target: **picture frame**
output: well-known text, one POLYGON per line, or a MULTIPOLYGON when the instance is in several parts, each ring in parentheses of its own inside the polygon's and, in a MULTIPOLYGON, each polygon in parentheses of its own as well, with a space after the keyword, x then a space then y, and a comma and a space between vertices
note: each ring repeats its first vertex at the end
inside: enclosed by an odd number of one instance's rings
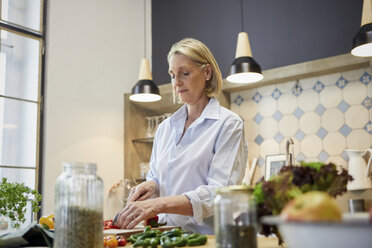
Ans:
POLYGON ((286 154, 277 154, 275 155, 268 155, 266 156, 265 175, 265 180, 269 180, 273 175, 277 175, 282 167, 286 165, 286 154))

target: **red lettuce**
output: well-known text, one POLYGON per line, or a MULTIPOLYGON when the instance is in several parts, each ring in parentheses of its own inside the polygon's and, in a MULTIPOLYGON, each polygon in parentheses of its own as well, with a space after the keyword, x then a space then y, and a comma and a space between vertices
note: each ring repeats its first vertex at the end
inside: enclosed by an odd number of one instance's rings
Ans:
MULTIPOLYGON (((299 195, 306 192, 315 190, 327 192, 332 196, 335 197, 342 194, 347 191, 347 182, 353 180, 352 178, 345 169, 338 171, 336 165, 332 163, 325 164, 317 162, 311 163, 302 163, 301 166, 285 166, 280 170, 279 174, 266 181, 262 178, 254 187, 254 195, 257 205, 257 209, 258 219, 265 215, 278 215, 287 203, 294 198, 299 195)), ((261 234, 268 235, 275 233, 281 241, 280 235, 276 227, 274 226, 261 225, 261 234)))

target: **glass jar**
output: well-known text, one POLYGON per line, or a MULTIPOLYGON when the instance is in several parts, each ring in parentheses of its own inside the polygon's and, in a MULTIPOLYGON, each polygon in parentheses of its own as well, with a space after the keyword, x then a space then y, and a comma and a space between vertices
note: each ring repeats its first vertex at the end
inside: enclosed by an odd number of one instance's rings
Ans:
POLYGON ((103 236, 103 182, 96 174, 96 164, 72 163, 63 163, 63 173, 58 178, 55 187, 55 225, 54 248, 65 248, 69 247, 74 248, 102 248, 103 236))
POLYGON ((228 186, 217 189, 214 201, 214 221, 216 240, 216 247, 221 248, 239 248, 243 247, 250 248, 257 248, 257 232, 256 209, 252 191, 246 186, 228 186))

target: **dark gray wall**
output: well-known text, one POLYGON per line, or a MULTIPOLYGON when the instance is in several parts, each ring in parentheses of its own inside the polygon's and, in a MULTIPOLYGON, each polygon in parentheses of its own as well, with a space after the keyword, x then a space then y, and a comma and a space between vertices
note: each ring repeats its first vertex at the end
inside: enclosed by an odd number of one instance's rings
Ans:
MULTIPOLYGON (((350 52, 353 37, 359 29, 360 25, 363 0, 244 0, 244 31, 248 33, 252 50, 253 56, 263 70, 279 67, 350 52)), ((234 59, 238 32, 242 31, 240 0, 152 0, 152 70, 154 81, 158 84, 170 83, 166 56, 172 44, 186 37, 192 37, 202 41, 208 46, 216 58, 224 78, 228 73, 230 65, 234 59)))

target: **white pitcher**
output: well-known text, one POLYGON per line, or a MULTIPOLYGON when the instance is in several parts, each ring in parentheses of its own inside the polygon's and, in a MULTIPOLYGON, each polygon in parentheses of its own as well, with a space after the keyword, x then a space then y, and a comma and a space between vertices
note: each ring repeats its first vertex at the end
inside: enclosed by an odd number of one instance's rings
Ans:
POLYGON ((347 184, 347 190, 360 190, 372 188, 371 169, 372 153, 372 149, 367 149, 366 151, 356 150, 345 150, 349 157, 348 169, 348 173, 355 179, 347 184))

